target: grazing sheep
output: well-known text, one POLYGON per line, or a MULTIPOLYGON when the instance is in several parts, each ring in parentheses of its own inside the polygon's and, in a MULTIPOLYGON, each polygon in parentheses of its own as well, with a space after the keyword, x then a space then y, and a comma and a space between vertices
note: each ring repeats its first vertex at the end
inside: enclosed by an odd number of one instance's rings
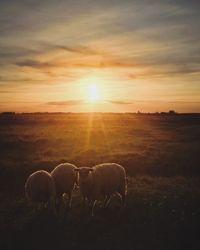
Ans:
POLYGON ((91 208, 92 210, 92 216, 96 201, 102 196, 105 197, 104 206, 105 208, 108 204, 112 194, 116 193, 120 194, 123 206, 125 205, 126 185, 126 174, 125 169, 121 166, 115 163, 105 163, 97 165, 92 168, 86 167, 82 167, 75 170, 79 172, 79 180, 80 190, 83 196, 85 202, 86 197, 91 208))
POLYGON ((50 174, 47 172, 43 170, 41 170, 33 173, 29 176, 25 184, 25 192, 27 199, 35 203, 41 205, 42 203, 45 207, 48 203, 52 203, 53 206, 53 204, 55 193, 55 189, 54 182, 50 174))
POLYGON ((75 170, 77 167, 75 165, 68 163, 63 163, 59 165, 51 172, 51 175, 54 181, 55 185, 55 189, 57 201, 57 209, 59 210, 63 196, 66 194, 68 195, 68 199, 69 203, 68 204, 71 208, 72 192, 76 183, 78 186, 78 174, 75 170))

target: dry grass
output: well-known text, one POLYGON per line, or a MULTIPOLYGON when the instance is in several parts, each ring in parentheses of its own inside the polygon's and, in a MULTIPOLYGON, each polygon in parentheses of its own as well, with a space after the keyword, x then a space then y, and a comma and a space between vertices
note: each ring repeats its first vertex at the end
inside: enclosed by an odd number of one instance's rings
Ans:
POLYGON ((61 114, 59 115, 19 115, 12 117, 0 117, 0 196, 1 200, 0 215, 1 249, 124 249, 198 249, 198 236, 200 216, 200 183, 199 179, 200 169, 199 151, 200 145, 200 116, 161 116, 122 114, 95 114, 92 118, 91 114, 61 114), (71 211, 58 218, 48 210, 33 214, 32 207, 27 204, 24 197, 24 184, 28 175, 38 169, 52 170, 55 165, 64 161, 72 162, 79 166, 85 165, 90 166, 102 162, 115 162, 120 163, 126 168, 129 178, 126 209, 121 210, 118 197, 113 197, 110 206, 106 211, 97 207, 95 217, 91 218, 83 208, 80 195, 77 190, 74 194, 73 203, 71 211))

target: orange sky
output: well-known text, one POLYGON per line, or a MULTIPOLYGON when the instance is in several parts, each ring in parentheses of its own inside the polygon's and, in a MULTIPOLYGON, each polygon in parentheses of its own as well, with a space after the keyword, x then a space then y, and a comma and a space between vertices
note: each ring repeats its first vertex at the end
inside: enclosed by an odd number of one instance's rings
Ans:
POLYGON ((198 12, 200 5, 197 1, 173 1, 161 0, 153 3, 147 0, 123 1, 94 1, 49 1, 15 1, 14 4, 9 0, 0 2, 0 105, 0 111, 33 112, 37 111, 68 112, 100 111, 105 112, 134 112, 139 110, 145 112, 165 111, 173 109, 179 112, 200 112, 200 86, 199 82, 200 76, 200 35, 199 31, 200 19, 198 12))

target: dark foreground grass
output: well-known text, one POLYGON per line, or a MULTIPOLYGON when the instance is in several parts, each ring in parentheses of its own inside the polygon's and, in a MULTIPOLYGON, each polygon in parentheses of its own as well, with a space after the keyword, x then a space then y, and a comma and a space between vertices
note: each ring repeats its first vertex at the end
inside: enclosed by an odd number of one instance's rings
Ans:
POLYGON ((199 155, 200 143, 200 115, 178 115, 172 116, 120 114, 81 114, 25 115, 0 116, 0 249, 14 249, 18 250, 33 249, 51 250, 56 249, 102 249, 100 250, 115 249, 155 250, 200 249, 200 159, 199 155), (74 193, 72 209, 64 215, 57 217, 47 209, 34 214, 33 209, 26 201, 24 197, 24 184, 30 173, 39 169, 50 171, 59 163, 66 161, 81 166, 91 166, 98 163, 107 162, 116 162, 122 164, 125 168, 129 177, 126 209, 121 210, 118 197, 113 197, 109 209, 103 210, 97 206, 94 218, 88 215, 87 211, 83 208, 80 195, 78 191, 74 193))
POLYGON ((129 178, 126 209, 121 210, 118 196, 112 198, 109 208, 102 210, 98 204, 95 211, 95 216, 91 217, 86 209, 82 205, 81 198, 78 191, 74 192, 72 208, 69 212, 63 213, 58 217, 51 211, 47 209, 34 213, 32 207, 26 202, 22 193, 17 197, 2 197, 1 212, 1 249, 164 249, 199 249, 200 211, 200 183, 198 178, 172 177, 158 177, 140 176, 142 177, 129 178))

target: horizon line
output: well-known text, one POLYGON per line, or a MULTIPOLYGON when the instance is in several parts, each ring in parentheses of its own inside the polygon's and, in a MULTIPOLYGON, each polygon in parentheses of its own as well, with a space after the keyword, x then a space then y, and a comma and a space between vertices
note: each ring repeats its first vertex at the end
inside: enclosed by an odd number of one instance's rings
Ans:
POLYGON ((173 110, 167 110, 169 111, 165 111, 157 112, 159 111, 151 112, 144 112, 140 111, 134 112, 112 112, 104 111, 106 112, 96 111, 85 111, 75 112, 77 111, 69 112, 71 111, 67 112, 68 111, 58 112, 45 111, 43 112, 39 111, 31 112, 25 112, 7 111, 2 111, 1 110, 0 115, 4 114, 4 115, 8 114, 9 115, 28 114, 87 114, 91 113, 96 114, 135 114, 140 115, 147 114, 155 114, 159 115, 160 114, 173 115, 190 114, 200 114, 200 112, 177 112, 173 110))

